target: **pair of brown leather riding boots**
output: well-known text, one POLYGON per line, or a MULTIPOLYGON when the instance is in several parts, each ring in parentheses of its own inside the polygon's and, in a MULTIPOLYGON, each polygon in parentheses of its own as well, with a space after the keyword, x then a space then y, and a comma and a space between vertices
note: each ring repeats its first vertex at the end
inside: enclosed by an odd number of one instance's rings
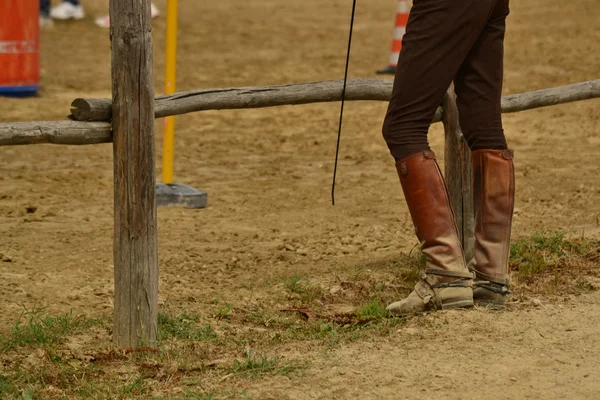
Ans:
POLYGON ((426 267, 412 293, 406 298, 387 307, 393 314, 408 314, 433 309, 445 309, 471 306, 475 303, 496 308, 504 308, 509 291, 509 268, 508 263, 515 188, 514 177, 513 154, 512 150, 477 150, 472 153, 475 215, 475 247, 474 258, 467 263, 461 244, 446 185, 433 152, 427 151, 412 155, 398 161, 396 165, 405 197, 422 251, 426 257, 426 267))

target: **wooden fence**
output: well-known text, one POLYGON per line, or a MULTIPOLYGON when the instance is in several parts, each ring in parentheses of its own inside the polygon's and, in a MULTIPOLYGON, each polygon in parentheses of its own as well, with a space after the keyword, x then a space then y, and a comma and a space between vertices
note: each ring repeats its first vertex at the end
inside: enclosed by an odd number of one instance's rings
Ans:
MULTIPOLYGON (((112 99, 77 99, 72 102, 71 120, 11 123, 0 124, 0 146, 38 144, 86 145, 112 142, 114 161, 114 255, 115 285, 114 340, 119 347, 153 346, 156 341, 156 328, 158 309, 158 263, 157 216, 155 197, 155 161, 153 119, 206 110, 240 109, 341 101, 342 81, 332 81, 262 87, 203 89, 154 98, 150 9, 150 1, 110 0, 112 40, 112 99)), ((442 121, 445 129, 445 174, 467 258, 473 252, 473 209, 470 152, 460 130, 455 95, 451 88, 431 123, 442 121)), ((502 97, 502 112, 507 113, 600 97, 600 79, 571 85, 502 97)), ((360 100, 389 101, 393 82, 373 79, 355 79, 348 82, 346 100, 360 100)))
MULTIPOLYGON (((178 93, 166 96, 160 96, 155 99, 154 116, 158 118, 208 110, 243 109, 340 101, 343 80, 274 86, 206 89, 178 93)), ((105 143, 112 143, 112 127, 110 122, 113 114, 111 99, 93 99, 77 98, 72 103, 70 120, 31 122, 0 124, 0 146, 50 143, 54 144, 77 145, 105 143)), ((600 97, 600 79, 525 93, 505 96, 502 99, 502 113, 510 113, 582 100, 600 97)), ((349 79, 346 93, 346 101, 389 101, 392 89, 392 81, 375 79, 349 79)), ((439 107, 431 123, 442 121, 442 107, 439 107)))

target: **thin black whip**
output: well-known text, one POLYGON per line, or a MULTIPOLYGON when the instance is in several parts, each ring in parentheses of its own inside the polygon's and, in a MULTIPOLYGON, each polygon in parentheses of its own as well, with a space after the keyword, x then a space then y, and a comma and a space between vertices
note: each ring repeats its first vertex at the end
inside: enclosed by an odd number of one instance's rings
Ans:
POLYGON ((338 160, 342 126, 343 115, 345 99, 346 88, 350 55, 353 27, 355 17, 355 13, 356 5, 357 0, 353 0, 348 43, 347 54, 344 79, 342 93, 340 116, 339 120, 338 135, 337 140, 335 161, 332 185, 332 190, 331 194, 332 198, 332 206, 336 205, 335 204, 335 186, 338 160))

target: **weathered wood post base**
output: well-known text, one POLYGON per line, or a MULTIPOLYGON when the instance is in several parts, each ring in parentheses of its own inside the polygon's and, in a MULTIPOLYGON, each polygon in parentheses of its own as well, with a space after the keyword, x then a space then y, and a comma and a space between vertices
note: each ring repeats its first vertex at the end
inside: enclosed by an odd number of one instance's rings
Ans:
POLYGON ((474 215, 472 185, 472 173, 471 152, 462 134, 459 122, 459 115, 456 103, 456 96, 453 88, 449 88, 444 100, 442 121, 444 125, 445 135, 445 177, 457 223, 467 263, 473 257, 474 249, 474 215))
POLYGON ((115 285, 114 340, 119 347, 155 346, 158 309, 158 260, 157 215, 155 197, 154 95, 152 39, 150 11, 150 0, 110 0, 110 9, 112 52, 112 114, 114 169, 114 270, 115 285))

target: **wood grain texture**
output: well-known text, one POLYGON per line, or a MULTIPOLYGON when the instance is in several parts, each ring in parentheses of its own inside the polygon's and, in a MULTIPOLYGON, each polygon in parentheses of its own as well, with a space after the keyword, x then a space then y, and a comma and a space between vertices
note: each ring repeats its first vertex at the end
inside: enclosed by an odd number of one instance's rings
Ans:
MULTIPOLYGON (((155 118, 206 110, 254 108, 336 101, 340 100, 342 81, 328 81, 293 85, 202 90, 178 93, 170 96, 162 96, 155 99, 156 109, 154 113, 155 118)), ((41 143, 68 144, 89 144, 104 143, 111 133, 100 125, 89 125, 91 132, 86 132, 85 126, 70 121, 33 122, 29 130, 14 123, 0 124, 0 145, 36 144, 41 143)), ((525 93, 506 96, 502 97, 502 113, 509 113, 600 97, 600 80, 591 81, 525 93)), ((388 100, 391 93, 391 82, 374 79, 357 79, 349 81, 347 100, 388 100)), ((112 103, 110 99, 86 99, 80 98, 73 101, 72 118, 84 121, 109 121, 112 116, 112 103)), ((431 123, 441 122, 443 110, 439 107, 431 123)))
POLYGON ((110 99, 103 99, 101 98, 97 99, 93 98, 85 99, 78 98, 73 101, 71 105, 71 118, 78 121, 110 121, 112 116, 112 104, 110 99))
POLYGON ((44 121, 40 122, 21 122, 0 124, 0 146, 40 144, 86 145, 112 142, 111 124, 107 122, 90 122, 90 123, 74 121, 44 121))
POLYGON ((567 103, 596 98, 600 98, 600 79, 583 82, 557 87, 518 94, 509 95, 502 97, 502 113, 510 113, 567 103))
MULTIPOLYGON (((162 96, 156 98, 155 117, 159 118, 207 110, 239 109, 272 107, 286 105, 297 105, 315 103, 341 101, 343 80, 328 81, 274 86, 207 89, 183 92, 162 96)), ((346 101, 389 101, 391 96, 392 80, 366 79, 352 79, 347 82, 346 101)), ((72 102, 72 118, 84 121, 110 121, 110 99, 88 99, 78 98, 72 102)), ((441 108, 439 108, 432 122, 439 122, 441 118, 441 108)))
POLYGON ((443 105, 444 111, 443 120, 445 135, 445 158, 444 163, 445 177, 453 210, 455 214, 458 229, 461 239, 467 264, 474 254, 474 209, 472 183, 472 171, 471 152, 463 136, 459 123, 459 115, 454 91, 451 87, 445 97, 443 105))
POLYGON ((150 0, 111 0, 110 7, 112 51, 112 113, 114 168, 114 268, 115 288, 114 331, 113 336, 117 346, 124 347, 154 346, 156 341, 158 306, 158 257, 157 216, 155 192, 154 102, 152 31, 150 16, 150 0))
MULTIPOLYGON (((156 98, 155 118, 207 110, 239 109, 340 101, 341 97, 343 80, 272 86, 194 90, 156 98)), ((600 97, 600 79, 575 84, 506 96, 502 98, 502 113, 508 113, 600 97)), ((389 101, 391 96, 392 80, 366 79, 350 79, 348 83, 346 97, 347 101, 389 101)), ((110 121, 110 99, 85 99, 79 98, 72 103, 72 118, 85 121, 110 121)), ((432 123, 440 122, 442 109, 438 108, 432 123)))

